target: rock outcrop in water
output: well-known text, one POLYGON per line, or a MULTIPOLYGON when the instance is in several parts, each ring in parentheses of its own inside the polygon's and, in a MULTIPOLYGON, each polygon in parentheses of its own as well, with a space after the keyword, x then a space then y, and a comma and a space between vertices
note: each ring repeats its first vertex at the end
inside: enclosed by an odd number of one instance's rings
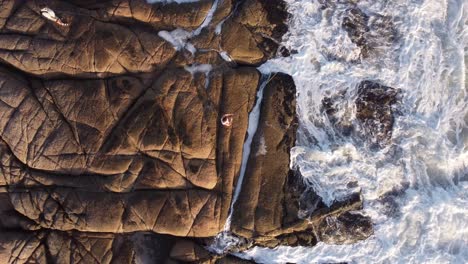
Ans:
POLYGON ((394 120, 394 107, 399 99, 397 97, 399 90, 390 87, 384 86, 378 83, 370 81, 362 81, 358 86, 358 94, 355 102, 356 108, 356 118, 360 121, 363 134, 372 144, 382 146, 388 144, 391 138, 394 120))
MULTIPOLYGON (((253 139, 250 156, 248 161, 240 196, 234 207, 232 226, 232 232, 245 237, 250 237, 254 235, 266 235, 284 228, 284 226, 293 224, 288 221, 285 209, 289 201, 285 199, 286 190, 284 190, 289 170, 289 161, 290 151, 295 142, 297 126, 297 122, 295 114, 295 88, 292 77, 279 73, 272 76, 265 88, 260 113, 259 127, 253 139)), ((290 212, 294 215, 298 212, 290 212)))
POLYGON ((373 81, 366 80, 359 83, 356 88, 357 92, 356 99, 351 104, 356 110, 355 118, 358 122, 353 124, 349 109, 346 109, 346 101, 349 96, 345 91, 326 98, 322 101, 323 110, 334 127, 345 136, 349 136, 355 134, 362 138, 372 146, 383 147, 389 144, 391 140, 395 115, 397 114, 396 107, 399 101, 399 90, 378 83, 373 81))
POLYGON ((342 27, 347 33, 352 42, 358 46, 361 50, 361 57, 364 58, 368 57, 370 53, 374 52, 380 48, 389 46, 397 39, 398 35, 392 22, 391 18, 377 14, 367 14, 357 7, 347 9, 342 22, 342 27))

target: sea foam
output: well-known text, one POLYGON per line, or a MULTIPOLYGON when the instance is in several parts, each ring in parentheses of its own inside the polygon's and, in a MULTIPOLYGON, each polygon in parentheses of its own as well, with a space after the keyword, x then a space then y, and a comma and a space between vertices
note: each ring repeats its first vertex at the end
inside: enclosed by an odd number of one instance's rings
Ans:
POLYGON ((286 0, 291 17, 289 32, 284 38, 284 45, 295 52, 291 57, 273 59, 259 68, 264 73, 280 71, 292 75, 297 87, 297 109, 300 124, 297 145, 292 151, 292 166, 298 167, 316 192, 328 203, 339 200, 353 192, 361 191, 364 201, 364 213, 371 217, 374 224, 375 234, 366 240, 350 245, 330 245, 320 242, 313 248, 283 246, 273 249, 256 247, 237 256, 261 263, 313 263, 336 262, 363 263, 468 263, 468 88, 466 63, 468 59, 468 3, 463 0, 391 0, 362 0, 355 5, 369 16, 385 16, 393 25, 398 37, 393 42, 374 47, 374 52, 361 60, 360 48, 352 42, 341 24, 346 10, 355 6, 348 1, 286 0), (356 124, 354 104, 357 84, 363 80, 372 80, 402 90, 402 97, 395 120, 391 144, 376 151, 355 137, 342 135, 328 119, 321 109, 324 97, 340 93, 345 95, 338 109, 338 114, 350 116, 352 124, 356 124), (358 182, 356 189, 347 187, 349 182, 358 182))

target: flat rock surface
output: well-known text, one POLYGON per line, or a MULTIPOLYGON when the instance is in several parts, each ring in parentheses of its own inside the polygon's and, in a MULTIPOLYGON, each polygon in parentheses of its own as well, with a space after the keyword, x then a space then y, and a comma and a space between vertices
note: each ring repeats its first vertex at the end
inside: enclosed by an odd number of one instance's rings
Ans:
POLYGON ((0 13, 0 258, 2 263, 129 263, 142 258, 154 263, 170 260, 194 261, 206 257, 200 247, 189 240, 172 245, 175 237, 212 237, 223 229, 242 160, 242 150, 248 123, 248 114, 254 105, 261 75, 254 67, 275 55, 278 45, 269 43, 275 38, 278 42, 285 31, 282 21, 272 21, 264 2, 253 1, 207 0, 183 4, 131 1, 2 1, 0 13), (43 7, 49 7, 65 25, 61 25, 40 15, 43 7), (219 120, 225 114, 234 114, 232 127, 224 127, 219 120), (143 254, 145 248, 155 248, 158 254, 143 254), (250 11, 259 15, 252 20, 246 20, 250 11))

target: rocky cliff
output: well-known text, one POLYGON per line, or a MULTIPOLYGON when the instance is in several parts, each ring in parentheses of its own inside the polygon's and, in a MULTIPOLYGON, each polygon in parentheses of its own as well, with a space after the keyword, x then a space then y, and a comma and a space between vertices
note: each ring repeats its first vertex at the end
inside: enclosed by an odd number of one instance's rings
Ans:
MULTIPOLYGON (((261 75, 254 67, 277 55, 281 38, 287 32, 285 4, 281 1, 231 0, 205 0, 188 3, 148 3, 139 0, 81 1, 22 1, 6 0, 0 4, 0 263, 174 263, 181 262, 231 263, 238 261, 231 257, 217 260, 203 248, 211 238, 223 231, 241 166, 243 146, 248 126, 248 115, 255 103, 261 75), (220 121, 225 114, 232 115, 232 126, 225 126, 220 121)), ((323 236, 314 231, 329 214, 343 218, 341 211, 323 207, 319 218, 298 218, 299 209, 309 200, 299 195, 307 188, 289 166, 289 151, 294 144, 297 125, 295 114, 295 89, 292 77, 278 73, 268 80, 261 108, 261 116, 240 198, 234 209, 232 232, 258 245, 299 244, 312 245, 323 236)), ((360 207, 359 199, 349 204, 353 210, 360 207)))

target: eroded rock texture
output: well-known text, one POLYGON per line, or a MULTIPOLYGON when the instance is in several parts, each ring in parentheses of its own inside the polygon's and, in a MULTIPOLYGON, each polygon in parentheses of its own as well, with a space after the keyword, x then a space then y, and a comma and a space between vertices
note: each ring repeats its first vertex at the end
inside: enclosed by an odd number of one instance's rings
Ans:
MULTIPOLYGON (((203 246, 223 229, 239 174, 249 114, 255 102, 261 76, 254 67, 277 55, 281 38, 287 29, 285 3, 279 0, 205 0, 183 4, 148 4, 142 0, 78 1, 6 1, 0 4, 0 263, 249 263, 230 256, 213 256, 203 246), (60 25, 43 17, 40 10, 49 6, 66 25, 60 25), (221 125, 220 118, 225 114, 233 114, 233 125, 229 127, 221 125)), ((280 73, 271 75, 264 92, 259 128, 255 135, 241 194, 233 213, 231 230, 246 246, 313 245, 319 240, 329 243, 347 243, 368 237, 373 231, 369 219, 354 212, 362 207, 359 195, 328 207, 303 181, 299 171, 289 169, 289 153, 296 140, 295 86, 291 77, 280 73)), ((362 113, 368 112, 365 104, 362 113)))
POLYGON ((255 100, 261 74, 253 67, 276 55, 279 40, 286 30, 284 4, 269 5, 269 1, 206 0, 185 4, 148 4, 143 1, 10 1, 0 2, 0 263, 133 263, 143 258, 148 263, 204 258, 202 251, 187 246, 188 240, 177 247, 172 247, 173 236, 186 237, 211 237, 221 231, 226 220, 234 186, 239 173, 249 113, 255 100), (175 46, 159 32, 186 31, 190 37, 182 47, 175 46), (59 25, 41 16, 40 9, 46 6, 70 26, 59 25), (223 127, 219 121, 221 116, 228 113, 235 115, 232 127, 223 127), (156 253, 150 254, 140 247, 154 249, 156 253))

